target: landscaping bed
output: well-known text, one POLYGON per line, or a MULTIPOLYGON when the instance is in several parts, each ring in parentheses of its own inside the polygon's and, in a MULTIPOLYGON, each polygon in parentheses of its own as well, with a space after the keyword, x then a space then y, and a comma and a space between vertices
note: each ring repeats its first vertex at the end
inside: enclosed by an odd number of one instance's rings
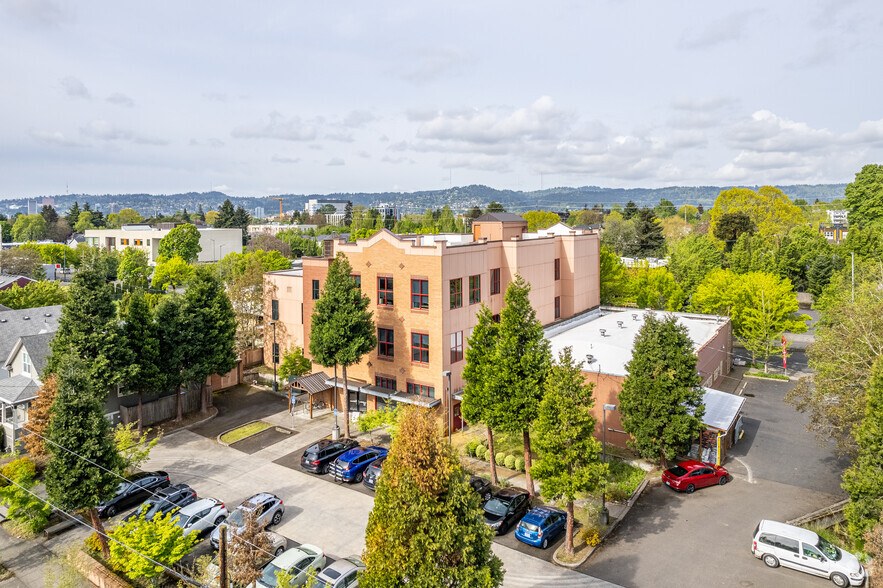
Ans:
POLYGON ((219 440, 223 443, 228 445, 236 442, 261 432, 274 426, 270 423, 263 421, 255 421, 223 433, 219 436, 219 440))

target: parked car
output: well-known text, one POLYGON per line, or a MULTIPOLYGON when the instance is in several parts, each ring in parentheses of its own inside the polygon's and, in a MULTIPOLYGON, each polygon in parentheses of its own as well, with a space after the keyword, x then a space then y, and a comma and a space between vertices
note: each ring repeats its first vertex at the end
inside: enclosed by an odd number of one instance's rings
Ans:
POLYGON ((532 509, 522 518, 515 531, 515 537, 524 543, 545 549, 560 535, 565 531, 567 517, 566 512, 560 509, 548 506, 540 506, 532 509))
POLYGON ((263 588, 273 588, 277 586, 277 572, 285 572, 294 577, 291 586, 301 586, 306 583, 309 575, 314 575, 325 567, 326 557, 321 549, 312 545, 304 544, 299 547, 288 549, 274 559, 263 568, 261 577, 257 581, 257 585, 263 588))
POLYGON ((662 475, 662 481, 668 486, 676 490, 690 493, 699 488, 715 485, 725 485, 729 480, 729 475, 727 470, 721 466, 692 460, 687 460, 666 470, 662 475))
POLYGON ((382 472, 382 466, 386 459, 386 455, 375 460, 366 470, 364 476, 363 485, 371 490, 375 490, 377 482, 382 472))
POLYGON ((317 588, 358 588, 358 573, 366 569, 365 564, 355 556, 353 556, 336 561, 322 570, 317 576, 318 584, 317 588))
POLYGON ((358 442, 352 439, 341 439, 337 440, 323 439, 306 449, 301 458, 301 467, 308 471, 319 474, 326 474, 336 458, 353 448, 359 446, 358 442))
POLYGON ((229 514, 223 501, 213 498, 203 498, 182 508, 174 514, 175 524, 183 529, 185 536, 195 532, 200 536, 224 522, 229 514))
POLYGON ((358 446, 349 450, 340 456, 334 463, 330 471, 335 480, 345 482, 362 482, 365 470, 376 460, 387 455, 388 450, 384 448, 375 446, 364 447, 358 446))
POLYGON ((483 505, 485 523, 498 535, 502 535, 526 514, 529 509, 529 495, 527 491, 516 488, 504 488, 495 493, 489 501, 483 505))
POLYGON ((197 500, 197 494, 188 484, 175 484, 159 490, 144 502, 131 514, 124 521, 129 521, 139 517, 143 511, 146 520, 151 520, 156 516, 165 514, 192 503, 197 500))
POLYGON ((492 487, 490 481, 478 476, 469 476, 468 481, 473 490, 481 497, 482 503, 486 502, 491 498, 492 492, 492 487))
MULTIPOLYGON (((248 498, 232 511, 227 519, 228 529, 228 534, 240 532, 245 522, 246 514, 253 511, 257 513, 259 525, 263 528, 270 524, 275 525, 280 522, 284 512, 284 505, 282 499, 272 493, 259 493, 248 498)), ((210 539, 213 548, 218 549, 220 534, 217 528, 212 533, 210 539)))
POLYGON ((99 517, 110 518, 132 506, 140 503, 155 492, 170 485, 169 475, 163 471, 143 472, 135 474, 119 484, 116 493, 112 498, 98 506, 99 517))
POLYGON ((774 568, 780 565, 807 573, 828 578, 838 587, 860 586, 865 582, 866 571, 854 555, 835 546, 814 532, 805 529, 774 521, 761 520, 754 532, 751 550, 755 557, 762 560, 768 566, 774 568))
MULTIPOLYGON (((267 550, 268 554, 258 553, 258 565, 262 566, 267 564, 275 557, 277 557, 283 553, 287 546, 287 540, 284 536, 268 531, 263 531, 270 543, 270 547, 267 550)), ((209 583, 211 588, 220 588, 220 568, 216 557, 206 568, 206 575, 211 579, 209 583)))

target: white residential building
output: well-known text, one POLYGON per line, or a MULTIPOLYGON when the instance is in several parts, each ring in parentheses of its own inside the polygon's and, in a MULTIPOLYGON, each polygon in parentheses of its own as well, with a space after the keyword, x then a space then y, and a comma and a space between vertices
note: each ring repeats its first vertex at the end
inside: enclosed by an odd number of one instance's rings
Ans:
POLYGON ((848 210, 828 210, 827 212, 828 218, 830 223, 835 224, 848 224, 848 210))

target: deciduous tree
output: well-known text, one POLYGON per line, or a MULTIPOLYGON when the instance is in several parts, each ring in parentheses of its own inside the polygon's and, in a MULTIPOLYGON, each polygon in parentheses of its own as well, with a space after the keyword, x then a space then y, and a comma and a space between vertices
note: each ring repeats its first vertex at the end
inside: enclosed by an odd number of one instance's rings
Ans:
POLYGON ((601 246, 599 257, 600 291, 600 303, 608 305, 617 305, 626 299, 629 293, 628 282, 629 278, 627 270, 618 255, 605 246, 601 246))
POLYGON ((38 252, 25 248, 17 247, 0 249, 0 267, 6 273, 12 275, 21 275, 35 279, 39 279, 43 272, 42 263, 42 258, 38 252))
MULTIPOLYGON (((784 236, 790 228, 803 221, 802 211, 780 189, 770 186, 763 186, 756 192, 746 188, 732 188, 721 192, 715 201, 714 206, 711 210, 711 232, 717 236, 716 228, 723 215, 730 213, 742 213, 747 215, 755 226, 760 234, 767 237, 784 236)), ((739 236, 735 234, 734 239, 739 236)))
POLYGON ((188 223, 177 226, 170 230, 168 234, 160 240, 158 251, 158 255, 162 257, 171 258, 178 256, 188 263, 192 263, 196 261, 202 249, 200 245, 200 234, 197 228, 193 225, 188 223))
POLYGON ((530 211, 526 212, 521 216, 528 221, 528 232, 535 232, 539 229, 545 229, 561 221, 560 216, 556 213, 549 211, 542 210, 540 211, 530 211))
POLYGON ((343 409, 346 437, 350 437, 349 408, 349 397, 347 367, 359 362, 364 355, 374 349, 378 343, 372 313, 366 309, 370 302, 352 278, 352 268, 343 252, 339 254, 330 264, 322 293, 314 308, 311 319, 311 331, 310 352, 316 362, 326 367, 341 365, 346 399, 343 409))
POLYGON ((428 588, 438 586, 488 588, 501 585, 503 578, 502 562, 491 552, 491 532, 481 519, 479 497, 467 483, 465 473, 451 447, 439 436, 436 419, 426 411, 412 408, 404 411, 399 424, 399 433, 393 442, 389 456, 384 463, 383 476, 379 478, 375 500, 366 531, 364 560, 367 568, 359 577, 359 585, 368 588, 383 588, 403 585, 428 588))
POLYGON ((37 394, 37 398, 31 403, 28 409, 28 421, 24 426, 29 434, 24 437, 23 441, 28 454, 38 461, 44 461, 49 457, 49 452, 45 444, 44 439, 48 433, 52 405, 57 394, 57 377, 53 374, 44 374, 41 387, 37 394))
POLYGON ((566 347, 553 365, 545 386, 545 393, 539 408, 538 418, 535 425, 535 441, 539 458, 533 469, 534 476, 541 481, 541 495, 548 500, 565 500, 567 504, 567 526, 565 536, 565 552, 573 554, 574 501, 582 493, 594 491, 606 478, 608 466, 599 460, 600 444, 594 437, 596 421, 592 414, 594 403, 591 384, 587 385, 581 371, 582 363, 574 361, 571 347, 566 347))
POLYGON ((701 419, 704 413, 703 395, 696 369, 697 359, 693 352, 693 345, 686 328, 678 324, 676 317, 668 316, 661 319, 649 312, 644 318, 644 324, 635 338, 632 358, 626 366, 627 375, 619 395, 619 405, 624 430, 632 436, 629 445, 644 458, 658 458, 662 466, 666 466, 667 461, 685 450, 698 437, 703 427, 701 419))
POLYGON ((27 283, 23 288, 15 284, 5 290, 0 291, 0 303, 11 309, 22 309, 63 304, 67 299, 67 287, 62 286, 60 282, 44 281, 27 283))
POLYGON ((113 430, 114 443, 121 458, 121 468, 118 473, 125 475, 133 473, 148 459, 150 451, 157 445, 163 434, 161 430, 154 438, 149 440, 151 429, 142 432, 133 429, 135 423, 124 424, 120 423, 113 430))
POLYGON ((157 289, 164 290, 169 287, 176 288, 186 283, 191 277, 193 273, 193 267, 187 263, 181 256, 176 256, 168 259, 160 257, 154 271, 151 286, 157 289))
POLYGON ((312 362, 303 355, 303 351, 300 347, 295 346, 284 356, 278 370, 279 378, 286 379, 291 376, 298 377, 309 374, 312 368, 312 362))
POLYGON ((126 289, 147 289, 150 284, 150 271, 147 254, 143 250, 127 247, 122 253, 118 270, 118 278, 126 289))
POLYGON ((241 529, 234 533, 228 533, 229 541, 229 561, 232 581, 238 585, 245 586, 252 584, 262 577, 262 567, 273 557, 270 551, 272 546, 270 539, 258 521, 258 514, 254 511, 246 511, 241 529))
POLYGON ((856 174, 855 180, 845 187, 845 203, 849 210, 849 219, 850 225, 879 224, 883 221, 883 164, 869 164, 862 167, 861 171, 856 174))
POLYGON ((20 242, 33 241, 37 241, 45 238, 47 230, 47 220, 40 214, 28 214, 26 215, 19 215, 16 219, 13 225, 13 234, 16 241, 20 242))
POLYGON ((110 534, 114 541, 110 545, 110 561, 114 568, 123 572, 131 578, 153 578, 164 572, 164 566, 170 566, 179 561, 188 554, 200 538, 198 533, 184 534, 184 529, 175 523, 178 514, 172 513, 160 514, 148 521, 142 512, 139 517, 120 523, 110 534))
POLYGON ((52 507, 43 500, 34 495, 30 490, 36 485, 36 464, 25 456, 5 464, 0 471, 0 503, 7 507, 6 519, 13 521, 23 526, 32 533, 38 533, 44 529, 52 511, 52 507))
POLYGON ((687 296, 675 280, 673 275, 665 267, 651 268, 644 264, 630 270, 629 290, 637 308, 675 311, 680 310, 687 296))
POLYGON ((701 281, 711 270, 721 267, 723 256, 713 239, 705 235, 692 235, 674 244, 671 253, 671 261, 667 267, 687 296, 691 295, 701 281))

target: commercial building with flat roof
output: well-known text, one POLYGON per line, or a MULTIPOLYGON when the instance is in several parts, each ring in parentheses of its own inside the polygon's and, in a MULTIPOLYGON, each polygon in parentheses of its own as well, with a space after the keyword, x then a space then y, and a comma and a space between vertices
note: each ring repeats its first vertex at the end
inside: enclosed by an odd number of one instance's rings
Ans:
MULTIPOLYGON (((140 249, 147 254, 149 264, 155 264, 158 256, 159 242, 170 232, 172 228, 157 228, 144 224, 126 225, 119 229, 93 229, 85 231, 85 242, 92 247, 100 247, 112 250, 122 250, 128 247, 140 249)), ((242 230, 238 228, 219 228, 197 227, 200 237, 200 245, 202 249, 197 258, 197 262, 213 262, 218 261, 231 252, 242 252, 242 230)))

